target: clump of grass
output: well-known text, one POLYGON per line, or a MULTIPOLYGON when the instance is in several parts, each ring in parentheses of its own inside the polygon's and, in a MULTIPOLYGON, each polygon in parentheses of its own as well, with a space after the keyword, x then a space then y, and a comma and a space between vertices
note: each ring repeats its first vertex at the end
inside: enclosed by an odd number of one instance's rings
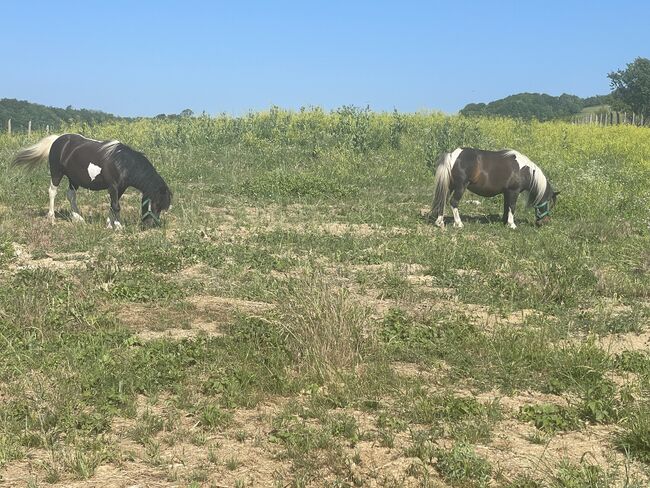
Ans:
POLYGON ((127 273, 123 273, 117 277, 110 290, 110 295, 116 299, 135 302, 152 302, 166 300, 171 300, 183 298, 184 292, 181 287, 172 281, 163 279, 153 273, 141 269, 127 273))
POLYGON ((143 445, 156 434, 162 430, 164 426, 164 422, 162 418, 149 412, 145 412, 140 420, 134 428, 129 433, 130 437, 135 441, 143 445))
POLYGON ((558 488, 606 487, 611 485, 607 475, 600 466, 588 463, 584 460, 578 464, 564 460, 560 465, 553 477, 551 486, 558 488))
POLYGON ((457 486, 472 487, 480 487, 487 486, 491 476, 492 470, 490 463, 487 460, 476 454, 472 447, 465 444, 460 443, 455 445, 449 450, 437 450, 435 454, 437 459, 435 466, 436 469, 445 480, 457 486))
POLYGON ((316 277, 311 281, 303 280, 294 288, 295 292, 287 296, 283 301, 281 314, 277 323, 286 336, 288 348, 295 358, 302 372, 321 381, 325 381, 350 371, 360 364, 366 352, 371 350, 373 339, 370 333, 368 312, 351 298, 345 290, 333 286, 320 277, 316 277))
POLYGON ((206 403, 198 408, 197 414, 198 414, 200 425, 209 430, 214 430, 223 428, 230 424, 234 416, 229 412, 222 409, 217 405, 210 403, 206 403))
POLYGON ((575 409, 554 404, 546 403, 542 404, 530 405, 521 406, 519 414, 520 420, 532 422, 537 428, 547 433, 552 433, 560 431, 572 430, 577 428, 582 424, 575 409))
POLYGON ((646 463, 650 463, 650 403, 646 402, 633 411, 624 424, 622 431, 618 434, 615 442, 618 448, 627 453, 632 457, 646 463))

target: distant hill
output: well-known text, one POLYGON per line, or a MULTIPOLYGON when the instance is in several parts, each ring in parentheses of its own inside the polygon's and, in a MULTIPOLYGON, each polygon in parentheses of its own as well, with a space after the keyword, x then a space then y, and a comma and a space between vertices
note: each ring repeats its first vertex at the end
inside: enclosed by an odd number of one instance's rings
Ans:
POLYGON ((467 116, 480 115, 489 115, 528 119, 537 119, 541 121, 566 118, 579 113, 585 108, 590 107, 606 105, 610 103, 610 95, 581 98, 575 95, 563 94, 559 96, 537 93, 520 93, 487 103, 470 103, 463 108, 460 113, 467 116))
POLYGON ((32 129, 44 129, 48 124, 52 130, 58 129, 62 123, 73 122, 84 122, 89 124, 93 124, 116 119, 122 119, 111 114, 95 110, 79 109, 74 109, 70 106, 64 109, 60 108, 51 107, 20 100, 4 98, 0 100, 0 131, 6 130, 7 119, 12 119, 12 131, 27 131, 28 121, 32 120, 32 129))

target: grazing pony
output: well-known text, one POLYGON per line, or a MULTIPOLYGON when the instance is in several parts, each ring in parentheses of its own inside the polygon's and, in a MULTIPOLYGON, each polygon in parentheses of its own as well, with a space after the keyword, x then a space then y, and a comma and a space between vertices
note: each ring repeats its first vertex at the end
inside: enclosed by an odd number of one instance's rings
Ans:
POLYGON ((444 227, 444 210, 449 192, 452 192, 450 202, 454 218, 454 227, 463 227, 458 210, 458 204, 466 189, 480 196, 492 197, 502 193, 504 197, 503 223, 515 230, 514 215, 517 199, 521 192, 528 192, 528 205, 534 207, 536 216, 536 224, 540 226, 548 221, 550 210, 554 207, 559 191, 554 191, 541 169, 526 156, 514 150, 488 151, 469 148, 457 148, 453 152, 441 154, 437 165, 431 219, 436 218, 435 224, 440 227, 444 227))
POLYGON ((58 187, 64 175, 68 177, 69 183, 67 194, 72 210, 72 221, 84 221, 76 202, 76 190, 81 187, 93 190, 108 190, 111 200, 109 216, 107 223, 108 228, 121 229, 119 199, 128 187, 133 187, 142 192, 141 213, 141 221, 144 228, 160 224, 160 212, 170 209, 172 192, 145 155, 117 141, 98 141, 76 134, 66 134, 45 137, 37 143, 21 150, 15 155, 12 164, 33 169, 42 161, 48 158, 51 177, 48 218, 53 224, 55 219, 54 203, 58 187))

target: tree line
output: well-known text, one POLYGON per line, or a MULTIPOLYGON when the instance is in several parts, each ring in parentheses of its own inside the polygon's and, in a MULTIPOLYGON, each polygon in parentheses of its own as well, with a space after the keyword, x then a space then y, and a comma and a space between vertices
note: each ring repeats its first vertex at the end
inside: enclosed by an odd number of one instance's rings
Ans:
POLYGON ((10 118, 11 120, 12 131, 26 131, 30 120, 33 129, 45 129, 48 125, 51 130, 56 130, 63 124, 72 122, 94 124, 112 120, 125 119, 111 114, 96 110, 80 109, 75 109, 69 106, 64 109, 37 104, 22 100, 4 98, 0 100, 0 121, 4 126, 10 118))
POLYGON ((536 119, 542 121, 557 119, 568 119, 582 112, 585 108, 594 107, 603 107, 603 111, 612 111, 633 113, 642 117, 638 120, 650 120, 650 59, 638 57, 624 69, 612 72, 607 75, 610 80, 611 93, 605 95, 583 98, 567 94, 556 96, 538 93, 520 93, 487 103, 470 103, 460 110, 461 115, 472 116, 501 116, 528 119, 536 119))
POLYGON ((575 95, 563 94, 559 96, 537 93, 520 93, 487 103, 470 103, 460 110, 461 114, 467 116, 501 116, 526 119, 535 119, 545 121, 566 118, 581 112, 583 108, 611 104, 612 100, 611 95, 597 96, 586 98, 581 98, 575 95))

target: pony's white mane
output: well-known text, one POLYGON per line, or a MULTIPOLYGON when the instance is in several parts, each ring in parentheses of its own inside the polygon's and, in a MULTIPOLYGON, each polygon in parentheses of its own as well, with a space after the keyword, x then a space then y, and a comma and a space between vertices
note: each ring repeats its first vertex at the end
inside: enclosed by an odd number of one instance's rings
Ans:
POLYGON ((104 155, 105 158, 109 158, 112 157, 117 148, 120 143, 121 142, 117 140, 113 140, 105 143, 100 147, 100 149, 104 155))
POLYGON ((528 167, 531 174, 531 186, 529 190, 530 195, 529 204, 534 205, 538 205, 542 200, 546 191, 548 183, 545 176, 540 168, 526 156, 515 150, 509 150, 505 152, 505 156, 514 156, 521 170, 525 167, 528 167))
POLYGON ((463 150, 464 149, 459 147, 454 150, 454 151, 450 153, 450 157, 449 162, 450 168, 454 168, 452 167, 454 166, 456 161, 460 155, 463 150))

